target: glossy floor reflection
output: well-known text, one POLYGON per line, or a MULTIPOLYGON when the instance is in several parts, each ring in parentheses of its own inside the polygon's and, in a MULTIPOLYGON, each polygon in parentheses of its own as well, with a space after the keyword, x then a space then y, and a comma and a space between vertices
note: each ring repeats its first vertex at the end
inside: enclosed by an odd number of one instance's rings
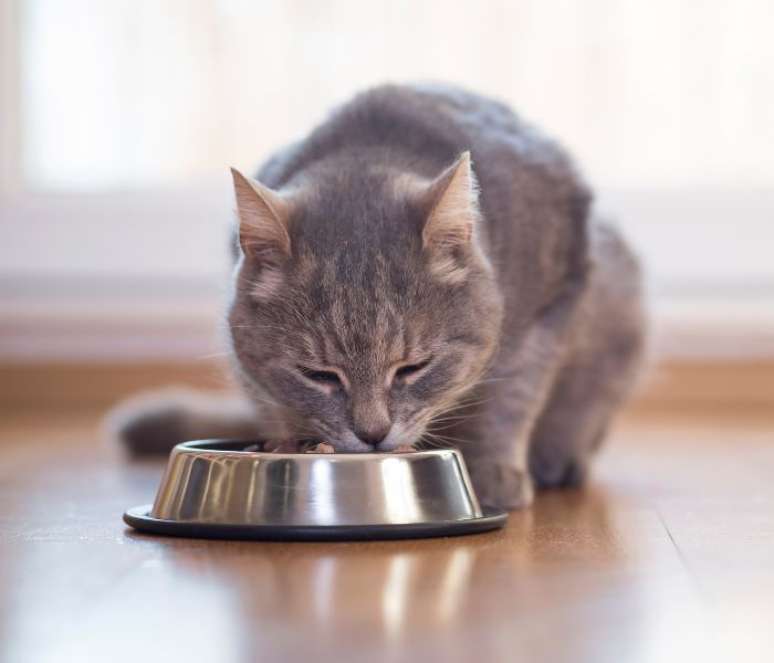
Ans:
POLYGON ((766 660, 774 614, 774 493, 774 428, 769 420, 659 418, 628 422, 621 426, 588 491, 543 494, 530 511, 514 513, 504 531, 458 538, 372 543, 294 544, 207 541, 148 537, 126 529, 119 519, 124 508, 152 498, 161 468, 154 464, 128 464, 93 432, 94 417, 33 420, 21 415, 4 419, 0 450, 0 650, 7 661, 132 660, 238 661, 311 659, 316 661, 427 660, 466 661, 658 661, 692 657, 710 660, 766 660))

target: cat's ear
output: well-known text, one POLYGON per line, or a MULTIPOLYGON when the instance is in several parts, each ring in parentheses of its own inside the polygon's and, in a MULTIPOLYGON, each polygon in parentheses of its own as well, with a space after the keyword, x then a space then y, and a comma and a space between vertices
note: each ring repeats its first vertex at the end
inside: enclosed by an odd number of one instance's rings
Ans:
POLYGON ((232 173, 239 220, 239 241, 245 255, 260 261, 266 261, 275 264, 291 255, 291 244, 288 229, 290 210, 290 203, 278 193, 262 184, 243 175, 232 167, 232 173))
POLYGON ((288 226, 291 205, 289 201, 278 193, 256 181, 248 178, 232 168, 232 172, 239 220, 239 242, 246 258, 257 270, 250 283, 252 296, 259 300, 267 301, 277 294, 284 280, 283 265, 291 257, 291 244, 288 226))
POLYGON ((472 167, 470 153, 466 151, 448 168, 432 182, 425 193, 425 200, 429 211, 422 232, 423 249, 429 254, 431 270, 441 279, 448 282, 460 282, 466 277, 469 260, 476 248, 476 230, 480 220, 480 211, 478 201, 478 184, 472 167))

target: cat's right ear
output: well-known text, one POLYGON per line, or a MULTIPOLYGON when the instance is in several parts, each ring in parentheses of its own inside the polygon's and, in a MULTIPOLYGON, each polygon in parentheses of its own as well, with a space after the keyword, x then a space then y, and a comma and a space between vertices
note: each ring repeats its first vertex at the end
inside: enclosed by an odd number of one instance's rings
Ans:
POLYGON ((232 173, 239 220, 239 241, 242 249, 246 256, 275 267, 291 255, 291 245, 288 227, 290 212, 290 203, 278 193, 258 182, 248 178, 232 167, 232 173))

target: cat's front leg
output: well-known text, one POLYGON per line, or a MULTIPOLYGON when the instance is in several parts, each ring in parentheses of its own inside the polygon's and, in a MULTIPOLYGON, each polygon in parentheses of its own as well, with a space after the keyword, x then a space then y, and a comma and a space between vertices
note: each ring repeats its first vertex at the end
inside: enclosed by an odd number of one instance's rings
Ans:
POLYGON ((535 424, 545 405, 557 375, 567 356, 568 343, 582 291, 581 287, 571 289, 543 311, 529 328, 516 349, 504 349, 488 379, 484 380, 479 389, 481 403, 468 423, 468 431, 462 435, 471 441, 462 447, 474 486, 482 503, 512 509, 528 506, 533 499, 534 489, 528 466, 529 444, 535 424))
POLYGON ((539 407, 532 397, 515 393, 521 391, 522 380, 517 378, 504 378, 510 382, 487 389, 489 401, 481 412, 471 420, 477 430, 467 438, 472 441, 462 447, 472 482, 481 503, 509 509, 523 508, 530 505, 534 496, 534 488, 528 468, 529 437, 537 414, 532 412, 539 407))
POLYGON ((529 506, 534 498, 534 485, 526 466, 522 463, 508 459, 502 459, 482 457, 468 462, 468 469, 479 500, 481 504, 513 510, 529 506))

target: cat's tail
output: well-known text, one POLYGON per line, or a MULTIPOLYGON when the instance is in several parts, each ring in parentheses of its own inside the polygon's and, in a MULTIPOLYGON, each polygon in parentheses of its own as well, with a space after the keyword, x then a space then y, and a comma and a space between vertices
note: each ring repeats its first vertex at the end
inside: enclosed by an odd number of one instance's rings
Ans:
POLYGON ((221 438, 256 439, 260 436, 257 412, 246 401, 235 396, 197 391, 181 388, 170 388, 145 392, 121 402, 109 412, 105 419, 105 427, 112 437, 119 440, 130 454, 139 456, 168 454, 173 446, 181 442, 200 439, 221 438))

